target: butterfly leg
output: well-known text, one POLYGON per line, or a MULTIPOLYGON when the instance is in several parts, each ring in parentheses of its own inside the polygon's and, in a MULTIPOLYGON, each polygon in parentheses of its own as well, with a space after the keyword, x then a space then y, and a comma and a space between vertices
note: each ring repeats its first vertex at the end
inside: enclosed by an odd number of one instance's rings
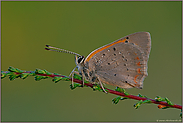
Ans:
POLYGON ((102 83, 98 77, 98 79, 100 84, 103 91, 107 94, 107 93, 104 88, 102 83))
POLYGON ((81 71, 82 77, 82 85, 84 88, 84 73, 85 72, 81 71))
MULTIPOLYGON (((74 87, 73 78, 74 80, 74 73, 78 75, 80 75, 78 71, 72 71, 71 76, 72 74, 72 87, 74 87)), ((82 85, 84 88, 84 77, 82 75, 82 85)))
POLYGON ((70 74, 69 77, 72 75, 72 87, 74 87, 73 79, 74 75, 74 73, 78 74, 80 73, 78 73, 75 71, 73 71, 77 68, 75 67, 70 74))
POLYGON ((76 68, 77 67, 75 67, 70 74, 69 77, 71 76, 76 68))
POLYGON ((74 81, 73 83, 74 75, 75 74, 80 75, 78 71, 73 71, 71 75, 72 75, 72 87, 74 87, 74 81))
MULTIPOLYGON (((75 67, 70 74, 69 77, 72 75, 72 86, 74 86, 73 80, 74 74, 74 73, 78 75, 80 75, 78 71, 73 71, 77 68, 75 67)), ((82 75, 84 75, 83 71, 81 72, 82 76, 82 82, 83 80, 82 86, 84 86, 84 76, 82 75)))

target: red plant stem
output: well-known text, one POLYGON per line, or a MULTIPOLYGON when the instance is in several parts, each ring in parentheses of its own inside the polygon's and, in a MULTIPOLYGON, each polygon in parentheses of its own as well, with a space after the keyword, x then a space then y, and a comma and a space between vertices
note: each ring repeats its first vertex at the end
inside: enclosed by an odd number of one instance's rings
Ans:
MULTIPOLYGON (((125 95, 124 93, 116 91, 106 88, 104 88, 108 90, 108 94, 109 93, 121 96, 130 98, 131 99, 140 100, 145 101, 143 100, 147 100, 147 99, 152 101, 152 103, 161 105, 168 106, 174 108, 182 109, 182 106, 180 105, 174 104, 176 105, 170 105, 166 102, 162 101, 157 101, 153 99, 145 98, 137 96, 131 95, 125 95)), ((65 77, 67 76, 60 75, 50 74, 52 75, 42 74, 38 74, 36 75, 44 76, 48 76, 53 78, 56 77, 65 77)), ((73 82, 75 82, 81 84, 82 84, 82 81, 77 79, 73 79, 73 82)), ((93 84, 91 83, 85 83, 85 85, 90 87, 93 88, 93 84)), ((31 71, 24 71, 26 72, 22 72, 25 73, 31 73, 31 71)), ((69 80, 70 80, 72 81, 71 77, 69 80)), ((22 74, 20 73, 15 73, 18 74, 22 74)))

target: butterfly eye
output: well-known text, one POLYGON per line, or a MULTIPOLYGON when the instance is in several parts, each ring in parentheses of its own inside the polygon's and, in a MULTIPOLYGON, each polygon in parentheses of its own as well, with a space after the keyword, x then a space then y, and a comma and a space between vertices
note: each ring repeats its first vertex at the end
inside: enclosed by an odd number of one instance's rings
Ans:
POLYGON ((84 56, 79 56, 78 59, 78 63, 82 63, 84 60, 84 56))

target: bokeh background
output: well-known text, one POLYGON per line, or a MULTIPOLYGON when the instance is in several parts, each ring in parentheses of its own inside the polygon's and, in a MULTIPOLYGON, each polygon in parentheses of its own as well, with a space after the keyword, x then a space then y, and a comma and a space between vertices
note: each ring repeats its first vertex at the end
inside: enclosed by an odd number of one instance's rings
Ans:
MULTIPOLYGON (((115 2, 59 2, 1 2, 1 27, 1 70, 7 71, 9 65, 22 70, 33 71, 37 68, 65 75, 69 75, 72 70, 75 66, 74 56, 69 54, 51 52, 44 50, 46 44, 77 52, 82 55, 87 56, 90 52, 99 47, 114 41, 129 34, 141 31, 147 31, 151 33, 152 43, 152 47, 148 64, 148 76, 144 82, 144 86, 143 90, 133 89, 126 90, 131 94, 137 95, 140 93, 154 99, 158 95, 162 97, 168 97, 174 104, 182 104, 181 60, 182 36, 182 1, 172 2, 127 2, 123 1, 115 2)), ((116 105, 112 103, 112 99, 116 97, 115 95, 98 92, 86 87, 73 90, 69 88, 70 82, 61 81, 56 84, 50 79, 43 80, 36 82, 33 77, 29 77, 24 80, 18 78, 11 82, 6 76, 1 82, 1 120, 4 121, 112 121, 142 121, 173 120, 181 120, 179 116, 181 110, 175 109, 159 110, 156 105, 150 104, 144 104, 137 110, 132 106, 138 101, 132 100, 127 100, 121 101, 116 105)), ((116 87, 105 85, 109 88, 113 89, 116 87)))

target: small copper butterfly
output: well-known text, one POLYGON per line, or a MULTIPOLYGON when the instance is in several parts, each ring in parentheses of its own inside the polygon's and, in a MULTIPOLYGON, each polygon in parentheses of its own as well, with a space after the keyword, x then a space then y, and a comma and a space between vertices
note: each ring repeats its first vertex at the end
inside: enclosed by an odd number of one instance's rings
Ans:
POLYGON ((136 32, 138 33, 131 34, 99 48, 93 51, 85 58, 85 57, 74 52, 69 51, 46 45, 47 46, 46 50, 69 53, 75 55, 75 58, 76 66, 73 70, 70 75, 74 76, 73 75, 73 73, 79 73, 75 71, 75 68, 77 68, 79 72, 83 79, 83 86, 84 84, 84 79, 90 82, 98 82, 101 86, 104 92, 106 92, 103 87, 102 83, 105 83, 110 85, 117 86, 123 88, 132 88, 134 87, 142 90, 144 78, 148 75, 147 70, 148 66, 147 65, 151 48, 151 40, 150 33, 148 32, 136 32))

